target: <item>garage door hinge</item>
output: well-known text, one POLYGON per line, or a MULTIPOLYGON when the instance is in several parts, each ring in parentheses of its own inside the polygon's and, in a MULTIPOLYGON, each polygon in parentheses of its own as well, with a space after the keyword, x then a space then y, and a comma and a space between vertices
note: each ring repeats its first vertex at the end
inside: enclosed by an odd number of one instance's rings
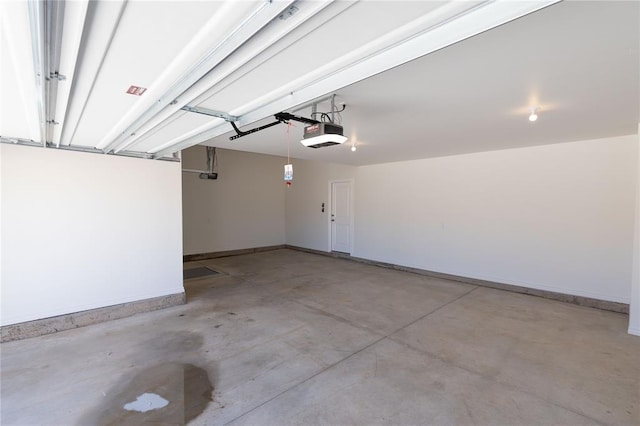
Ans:
POLYGON ((52 71, 49 75, 49 79, 57 79, 58 81, 62 81, 66 80, 66 76, 65 76, 61 74, 57 71, 53 72, 52 71))

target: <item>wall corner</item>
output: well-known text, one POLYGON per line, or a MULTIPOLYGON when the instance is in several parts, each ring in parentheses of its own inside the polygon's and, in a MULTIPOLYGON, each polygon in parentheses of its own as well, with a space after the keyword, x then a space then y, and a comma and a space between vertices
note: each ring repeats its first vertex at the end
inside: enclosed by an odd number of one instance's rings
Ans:
POLYGON ((631 298, 630 305, 630 312, 628 333, 635 335, 640 336, 640 124, 639 122, 637 135, 638 143, 637 169, 636 196, 635 221, 634 236, 634 245, 632 263, 631 298))

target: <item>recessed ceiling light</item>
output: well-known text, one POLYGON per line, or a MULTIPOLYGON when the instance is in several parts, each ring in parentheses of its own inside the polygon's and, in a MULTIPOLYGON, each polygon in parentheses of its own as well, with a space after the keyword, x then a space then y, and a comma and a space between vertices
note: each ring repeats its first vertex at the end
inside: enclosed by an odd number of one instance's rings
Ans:
POLYGON ((351 150, 353 152, 355 152, 357 149, 355 145, 356 144, 352 145, 351 150))
POLYGON ((537 112, 539 109, 539 107, 535 107, 531 109, 531 112, 528 118, 530 122, 535 122, 538 118, 537 112))

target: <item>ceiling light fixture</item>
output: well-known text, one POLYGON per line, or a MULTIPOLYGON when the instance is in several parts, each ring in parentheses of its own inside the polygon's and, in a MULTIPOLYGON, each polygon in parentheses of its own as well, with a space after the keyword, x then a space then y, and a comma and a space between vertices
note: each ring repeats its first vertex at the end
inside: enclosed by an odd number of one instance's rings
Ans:
POLYGON ((304 146, 312 148, 320 148, 344 143, 348 138, 342 135, 343 131, 342 126, 332 123, 321 122, 316 124, 311 125, 304 128, 304 134, 301 142, 304 146))
POLYGON ((537 121, 538 117, 537 112, 539 111, 539 107, 535 107, 531 109, 530 114, 528 118, 530 122, 534 122, 537 121))
POLYGON ((343 126, 337 123, 335 115, 345 109, 346 105, 343 103, 341 111, 336 110, 335 103, 336 94, 331 95, 331 113, 317 113, 317 104, 312 105, 312 115, 321 114, 323 121, 315 123, 304 128, 303 139, 301 142, 304 146, 312 148, 318 148, 341 144, 349 139, 343 135, 343 126), (325 117, 329 119, 329 123, 324 121, 325 117))
POLYGON ((351 147, 351 151, 354 152, 358 149, 357 148, 355 144, 355 142, 354 142, 351 147))

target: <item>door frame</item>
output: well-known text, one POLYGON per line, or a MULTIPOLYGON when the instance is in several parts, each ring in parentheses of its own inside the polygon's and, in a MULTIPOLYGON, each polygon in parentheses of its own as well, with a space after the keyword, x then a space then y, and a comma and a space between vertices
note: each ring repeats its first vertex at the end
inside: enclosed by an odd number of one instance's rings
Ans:
POLYGON ((354 243, 355 204, 354 199, 354 190, 355 188, 354 179, 349 178, 347 179, 332 179, 328 181, 328 211, 327 215, 328 233, 328 241, 327 252, 333 252, 332 243, 332 235, 331 214, 333 206, 332 187, 334 183, 349 183, 350 195, 350 233, 349 237, 350 241, 349 248, 349 255, 353 255, 354 243))

